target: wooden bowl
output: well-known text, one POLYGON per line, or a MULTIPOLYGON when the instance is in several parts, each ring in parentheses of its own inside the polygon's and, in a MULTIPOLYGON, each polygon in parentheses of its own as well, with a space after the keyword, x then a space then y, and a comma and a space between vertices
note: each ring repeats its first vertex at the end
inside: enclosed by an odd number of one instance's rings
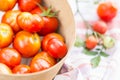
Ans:
MULTIPOLYGON (((75 38, 75 26, 74 19, 70 6, 68 4, 67 0, 44 0, 47 6, 53 5, 51 6, 55 9, 54 10, 60 11, 58 15, 59 21, 60 19, 60 24, 59 33, 63 35, 65 38, 68 49, 68 53, 66 54, 68 54, 70 50, 70 49, 73 45, 75 38)), ((22 74, 18 75, 14 74, 7 75, 3 74, 0 74, 0 80, 52 80, 59 71, 63 64, 67 56, 68 55, 66 55, 62 60, 57 63, 57 64, 50 68, 39 72, 27 74, 22 74)))

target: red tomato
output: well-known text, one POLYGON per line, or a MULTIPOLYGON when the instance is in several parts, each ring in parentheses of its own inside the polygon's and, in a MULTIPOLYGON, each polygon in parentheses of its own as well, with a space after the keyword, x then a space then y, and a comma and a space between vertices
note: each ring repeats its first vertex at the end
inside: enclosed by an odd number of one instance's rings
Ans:
POLYGON ((30 11, 36 7, 37 5, 37 3, 41 3, 43 1, 41 0, 18 0, 18 6, 21 11, 30 11))
POLYGON ((17 0, 0 0, 0 10, 5 11, 13 9, 15 5, 17 0))
POLYGON ((20 65, 15 66, 12 71, 14 74, 24 74, 32 72, 30 71, 30 67, 29 66, 24 64, 20 64, 20 65))
MULTIPOLYGON (((54 32, 58 29, 59 23, 59 21, 57 17, 53 16, 50 17, 49 15, 55 13, 53 12, 52 11, 46 14, 43 13, 46 13, 44 12, 38 7, 31 11, 32 14, 39 14, 40 16, 40 14, 44 14, 44 16, 42 15, 43 17, 43 19, 45 23, 44 22, 44 27, 42 27, 42 28, 38 33, 43 36, 45 36, 47 34, 54 32)), ((49 8, 43 7, 46 12, 49 10, 49 8)))
POLYGON ((99 33, 103 34, 107 31, 107 27, 108 27, 106 23, 103 21, 96 21, 93 25, 93 30, 99 33))
POLYGON ((6 65, 2 63, 0 63, 0 74, 12 74, 12 72, 10 68, 6 65))
POLYGON ((41 43, 39 35, 35 33, 31 33, 26 31, 21 31, 17 33, 14 39, 13 46, 13 47, 21 53, 23 57, 31 57, 35 55, 40 49, 41 45, 41 43))
POLYGON ((30 64, 31 72, 36 72, 41 71, 47 69, 56 64, 56 60, 52 57, 46 52, 43 51, 39 53, 34 57, 33 58, 30 64))
POLYGON ((41 14, 43 11, 39 8, 41 7, 36 7, 36 8, 30 11, 30 13, 35 14, 41 14))
POLYGON ((117 9, 114 4, 113 6, 113 3, 109 2, 104 2, 100 4, 99 4, 97 9, 97 13, 100 18, 105 21, 110 21, 116 16, 117 12, 117 9))
POLYGON ((43 36, 44 36, 50 33, 55 32, 58 28, 59 22, 57 18, 55 17, 43 17, 43 19, 45 23, 44 22, 44 27, 42 27, 42 29, 37 33, 39 34, 43 36))
POLYGON ((93 36, 92 35, 88 37, 87 36, 86 43, 86 48, 88 49, 92 49, 96 47, 97 43, 97 39, 93 36))
POLYGON ((50 55, 55 58, 62 58, 66 55, 67 51, 67 47, 65 43, 64 42, 54 38, 55 39, 50 39, 48 42, 47 47, 46 45, 46 50, 49 54, 50 55))
POLYGON ((2 18, 2 22, 7 24, 10 25, 15 33, 21 30, 20 29, 20 28, 17 23, 16 18, 18 15, 19 14, 22 12, 18 10, 10 10, 8 11, 4 14, 2 18))
POLYGON ((12 68, 20 64, 21 60, 21 56, 18 51, 13 48, 3 48, 2 50, 1 48, 0 55, 0 62, 5 64, 11 68, 12 68))
POLYGON ((48 41, 53 38, 58 39, 64 42, 65 41, 62 35, 61 35, 57 33, 50 33, 45 36, 43 38, 41 43, 43 51, 44 50, 46 50, 46 46, 48 45, 48 41))
POLYGON ((20 27, 24 30, 31 32, 36 32, 41 30, 41 29, 44 25, 44 23, 43 18, 36 14, 31 15, 33 14, 30 13, 28 12, 23 12, 19 14, 17 18, 17 22, 20 27))
POLYGON ((13 34, 12 28, 8 25, 4 23, 0 23, 0 48, 3 48, 9 46, 13 40, 14 32, 13 34))

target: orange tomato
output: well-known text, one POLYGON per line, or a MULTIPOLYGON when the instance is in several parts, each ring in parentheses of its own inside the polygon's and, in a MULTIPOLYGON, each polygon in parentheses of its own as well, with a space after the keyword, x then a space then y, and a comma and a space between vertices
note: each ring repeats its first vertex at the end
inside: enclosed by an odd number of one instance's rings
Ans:
POLYGON ((33 56, 40 50, 41 44, 40 38, 38 34, 36 33, 32 33, 25 31, 21 31, 17 33, 14 39, 13 43, 13 47, 20 52, 23 57, 32 57, 33 56))
POLYGON ((13 9, 17 1, 18 0, 0 0, 0 10, 5 11, 13 9))
POLYGON ((3 48, 8 46, 12 43, 14 35, 12 28, 8 25, 4 23, 0 23, 0 48, 3 48))
POLYGON ((47 69, 56 64, 56 60, 52 57, 46 52, 42 51, 43 52, 39 52, 35 57, 34 56, 30 63, 31 72, 36 72, 41 71, 47 69))

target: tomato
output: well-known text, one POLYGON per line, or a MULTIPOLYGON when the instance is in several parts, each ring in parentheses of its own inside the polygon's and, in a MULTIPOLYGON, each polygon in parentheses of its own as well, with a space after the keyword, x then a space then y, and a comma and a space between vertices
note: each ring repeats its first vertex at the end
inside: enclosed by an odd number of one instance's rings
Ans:
POLYGON ((21 11, 30 11, 36 7, 37 5, 37 3, 41 3, 43 1, 41 0, 18 0, 18 6, 21 11))
POLYGON ((18 0, 0 0, 0 10, 5 11, 13 9, 17 1, 18 0))
POLYGON ((10 68, 6 65, 2 63, 0 63, 0 74, 12 74, 12 72, 10 68))
POLYGON ((96 21, 93 25, 93 30, 99 33, 103 34, 107 31, 107 27, 108 27, 106 23, 103 21, 96 21))
POLYGON ((40 10, 42 9, 38 7, 31 11, 32 14, 38 14, 38 15, 42 14, 44 22, 44 27, 42 27, 42 29, 37 33, 40 34, 42 36, 44 36, 50 33, 54 32, 58 29, 59 23, 59 22, 58 18, 53 15, 53 16, 50 14, 55 14, 51 9, 52 8, 49 8, 43 7, 44 11, 40 10), (45 12, 49 12, 47 11, 50 10, 52 11, 48 11, 50 12, 48 13, 45 12), (45 13, 46 13, 47 14, 43 14, 45 13))
POLYGON ((90 35, 92 36, 88 36, 85 43, 86 45, 87 50, 88 49, 92 49, 96 47, 97 43, 97 40, 94 36, 90 35))
POLYGON ((50 55, 55 58, 62 58, 66 55, 67 51, 67 47, 65 43, 64 42, 54 38, 49 40, 47 45, 46 46, 46 50, 49 54, 50 55))
POLYGON ((50 33, 45 36, 43 38, 41 43, 43 51, 44 50, 46 50, 46 46, 48 45, 48 41, 53 38, 59 39, 60 40, 64 42, 65 41, 63 37, 63 36, 58 33, 50 33))
POLYGON ((116 6, 112 4, 114 3, 108 2, 104 2, 100 4, 99 4, 97 9, 97 13, 99 17, 103 20, 109 22, 107 21, 111 21, 117 14, 117 10, 118 11, 116 7, 114 7, 116 6))
POLYGON ((18 15, 19 14, 22 12, 18 10, 10 10, 8 11, 4 14, 2 18, 2 22, 7 24, 11 26, 14 32, 16 33, 21 30, 20 29, 20 28, 17 23, 16 18, 18 15))
POLYGON ((42 29, 37 33, 40 34, 42 36, 44 36, 50 33, 55 32, 58 28, 59 22, 57 18, 55 17, 43 17, 43 19, 45 23, 44 22, 44 27, 42 27, 42 29))
POLYGON ((29 66, 24 64, 22 64, 15 66, 12 70, 12 72, 15 74, 24 74, 32 72, 30 71, 30 67, 29 66))
POLYGON ((3 48, 9 46, 13 40, 14 32, 13 34, 12 28, 8 25, 4 23, 0 23, 0 48, 3 48))
POLYGON ((32 57, 33 56, 40 50, 41 44, 40 38, 38 34, 36 33, 32 33, 25 31, 21 31, 17 33, 14 39, 13 43, 13 47, 20 52, 23 57, 32 57))
POLYGON ((0 55, 0 62, 5 64, 9 67, 12 68, 20 64, 21 60, 21 56, 19 52, 13 48, 3 48, 2 50, 1 48, 0 55))
POLYGON ((38 15, 42 13, 43 12, 41 8, 40 10, 40 7, 37 7, 35 8, 29 12, 33 14, 38 14, 38 15))
POLYGON ((28 12, 23 12, 19 14, 17 18, 17 22, 20 27, 24 30, 31 32, 35 32, 40 31, 43 26, 44 26, 44 22, 42 18, 41 16, 40 18, 40 16, 36 14, 32 14, 28 12))
POLYGON ((30 63, 31 72, 36 72, 41 71, 47 69, 56 64, 56 60, 47 53, 48 52, 43 51, 41 52, 40 52, 34 57, 33 58, 30 63))

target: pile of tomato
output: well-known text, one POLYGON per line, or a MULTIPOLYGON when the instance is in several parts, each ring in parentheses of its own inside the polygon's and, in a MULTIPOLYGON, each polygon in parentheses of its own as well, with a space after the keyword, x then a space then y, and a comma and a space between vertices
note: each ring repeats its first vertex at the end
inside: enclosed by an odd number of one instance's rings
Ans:
POLYGON ((53 11, 51 7, 48 7, 42 4, 45 2, 41 0, 0 0, 0 11, 4 13, 2 16, 0 26, 0 73, 7 74, 23 74, 36 72, 44 70, 49 68, 54 65, 61 59, 66 55, 67 51, 67 46, 66 46, 64 37, 61 34, 57 33, 57 32, 59 25, 59 18, 58 20, 56 13, 58 12, 53 11), (29 63, 23 64, 22 61, 23 58, 30 59, 31 57, 31 61, 29 63), (18 8, 16 11, 14 8, 16 5, 18 8))

